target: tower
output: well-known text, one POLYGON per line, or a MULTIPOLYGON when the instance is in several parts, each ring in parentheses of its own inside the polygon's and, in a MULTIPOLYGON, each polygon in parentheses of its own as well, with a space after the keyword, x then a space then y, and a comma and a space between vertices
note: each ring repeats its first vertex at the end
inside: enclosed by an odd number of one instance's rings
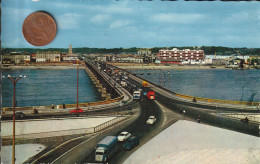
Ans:
POLYGON ((71 56, 72 52, 72 47, 70 43, 69 48, 69 53, 71 56))

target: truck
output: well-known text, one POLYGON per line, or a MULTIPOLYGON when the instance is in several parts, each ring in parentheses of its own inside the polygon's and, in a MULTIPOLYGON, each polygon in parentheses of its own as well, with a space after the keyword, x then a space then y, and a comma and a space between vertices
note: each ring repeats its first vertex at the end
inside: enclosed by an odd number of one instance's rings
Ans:
POLYGON ((115 136, 107 136, 97 144, 97 147, 95 153, 95 161, 100 162, 105 162, 113 156, 118 150, 118 138, 115 136))
POLYGON ((153 91, 148 91, 147 94, 148 99, 154 100, 155 98, 155 92, 153 91))

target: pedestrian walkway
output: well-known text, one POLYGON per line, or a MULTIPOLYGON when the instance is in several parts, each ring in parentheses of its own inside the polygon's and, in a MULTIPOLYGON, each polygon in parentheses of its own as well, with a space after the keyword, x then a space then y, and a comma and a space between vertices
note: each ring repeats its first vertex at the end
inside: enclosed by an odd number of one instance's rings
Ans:
POLYGON ((198 163, 256 163, 254 164, 260 163, 260 138, 232 131, 214 127, 207 125, 192 122, 183 120, 177 122, 168 128, 163 131, 155 137, 149 141, 132 154, 129 158, 124 161, 124 164, 140 163, 145 164, 162 164, 160 163, 168 164, 173 163, 177 164, 179 163, 183 164, 198 163))

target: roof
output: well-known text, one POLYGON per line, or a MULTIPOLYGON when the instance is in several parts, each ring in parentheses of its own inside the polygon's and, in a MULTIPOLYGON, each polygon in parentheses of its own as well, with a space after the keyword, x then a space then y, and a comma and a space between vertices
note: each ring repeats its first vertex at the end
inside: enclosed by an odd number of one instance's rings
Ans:
POLYGON ((97 144, 102 145, 108 145, 112 143, 116 138, 117 140, 117 137, 113 136, 107 136, 97 144))

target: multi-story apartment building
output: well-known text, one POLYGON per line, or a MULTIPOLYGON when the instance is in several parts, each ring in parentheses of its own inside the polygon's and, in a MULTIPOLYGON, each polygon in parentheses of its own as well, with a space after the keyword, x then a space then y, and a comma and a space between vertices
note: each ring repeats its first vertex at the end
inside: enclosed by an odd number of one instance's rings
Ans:
POLYGON ((52 52, 39 52, 41 53, 36 53, 36 62, 61 62, 61 55, 60 53, 52 52))
POLYGON ((30 62, 31 58, 32 57, 28 54, 12 53, 8 54, 6 54, 2 55, 2 63, 4 64, 17 63, 15 64, 22 63, 26 63, 30 62))
POLYGON ((179 50, 176 48, 171 49, 173 50, 169 50, 165 49, 159 50, 159 55, 158 57, 161 61, 161 63, 173 63, 177 64, 182 63, 192 63, 190 64, 200 63, 204 61, 205 55, 203 50, 191 50, 189 49, 179 50))
POLYGON ((77 55, 61 55, 62 61, 65 62, 70 62, 75 61, 79 58, 78 57, 77 55))

